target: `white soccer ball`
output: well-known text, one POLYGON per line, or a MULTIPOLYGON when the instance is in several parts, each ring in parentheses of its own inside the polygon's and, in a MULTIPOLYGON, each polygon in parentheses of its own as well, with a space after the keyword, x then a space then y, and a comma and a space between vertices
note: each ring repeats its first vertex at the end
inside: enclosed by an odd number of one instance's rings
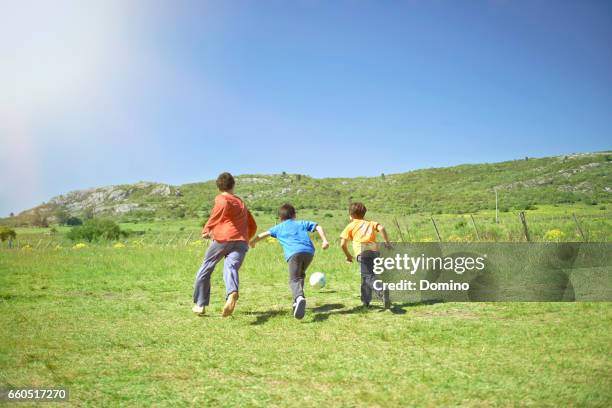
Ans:
POLYGON ((324 287, 326 283, 326 279, 324 274, 321 272, 315 272, 310 276, 309 281, 311 287, 319 289, 324 287))

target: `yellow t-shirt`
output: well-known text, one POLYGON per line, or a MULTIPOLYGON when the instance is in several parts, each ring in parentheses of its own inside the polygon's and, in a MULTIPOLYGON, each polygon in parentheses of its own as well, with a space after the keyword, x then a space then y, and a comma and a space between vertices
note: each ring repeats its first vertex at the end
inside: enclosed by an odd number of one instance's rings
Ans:
POLYGON ((376 242, 376 236, 380 224, 378 222, 355 219, 349 223, 341 233, 340 237, 344 239, 351 240, 353 244, 354 255, 356 256, 362 252, 368 250, 377 251, 378 249, 376 242))

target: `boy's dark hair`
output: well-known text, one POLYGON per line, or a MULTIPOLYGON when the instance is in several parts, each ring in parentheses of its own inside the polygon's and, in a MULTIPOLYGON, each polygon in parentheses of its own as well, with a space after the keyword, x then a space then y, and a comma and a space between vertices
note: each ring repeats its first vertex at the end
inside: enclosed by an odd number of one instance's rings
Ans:
POLYGON ((219 175, 216 181, 217 188, 221 191, 229 191, 233 189, 235 184, 235 181, 233 177, 230 173, 226 172, 224 172, 219 175))
POLYGON ((350 216, 356 219, 363 219, 367 211, 366 207, 363 203, 359 202, 354 202, 350 204, 349 208, 349 212, 350 216))
POLYGON ((295 218, 296 214, 296 210, 295 209, 291 204, 285 203, 278 209, 278 214, 279 218, 283 221, 295 218))

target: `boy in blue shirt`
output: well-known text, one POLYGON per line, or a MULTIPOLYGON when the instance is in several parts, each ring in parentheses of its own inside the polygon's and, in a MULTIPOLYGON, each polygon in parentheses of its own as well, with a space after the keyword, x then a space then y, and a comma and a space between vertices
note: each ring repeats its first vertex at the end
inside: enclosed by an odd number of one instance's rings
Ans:
POLYGON ((309 232, 317 231, 322 240, 322 248, 326 250, 329 246, 323 227, 314 222, 310 221, 296 220, 296 212, 294 207, 289 204, 284 204, 279 208, 278 213, 281 222, 267 231, 261 233, 255 237, 250 241, 250 245, 253 249, 257 242, 269 236, 278 239, 284 251, 285 260, 287 261, 289 272, 289 284, 293 297, 293 314, 296 319, 301 319, 304 317, 306 305, 303 288, 304 284, 305 272, 312 260, 315 252, 315 248, 309 236, 309 232))

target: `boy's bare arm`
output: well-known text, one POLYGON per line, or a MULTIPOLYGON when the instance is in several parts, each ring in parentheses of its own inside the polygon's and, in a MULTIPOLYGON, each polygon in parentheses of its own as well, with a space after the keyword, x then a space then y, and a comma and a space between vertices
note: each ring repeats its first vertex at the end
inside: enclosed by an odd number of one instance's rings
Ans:
POLYGON ((386 230, 380 223, 378 226, 378 230, 381 234, 383 237, 385 243, 388 247, 390 244, 390 242, 387 231, 386 230))
POLYGON ((252 239, 251 240, 249 243, 249 245, 253 248, 255 248, 256 243, 265 238, 271 235, 269 231, 266 231, 259 234, 252 239))
POLYGON ((353 257, 349 251, 348 248, 348 240, 343 238, 341 238, 341 247, 346 257, 346 261, 350 263, 351 262, 353 261, 353 257))
POLYGON ((317 233, 318 233, 322 240, 322 249, 326 250, 329 246, 329 243, 327 239, 323 228, 319 225, 317 225, 316 228, 317 233))

